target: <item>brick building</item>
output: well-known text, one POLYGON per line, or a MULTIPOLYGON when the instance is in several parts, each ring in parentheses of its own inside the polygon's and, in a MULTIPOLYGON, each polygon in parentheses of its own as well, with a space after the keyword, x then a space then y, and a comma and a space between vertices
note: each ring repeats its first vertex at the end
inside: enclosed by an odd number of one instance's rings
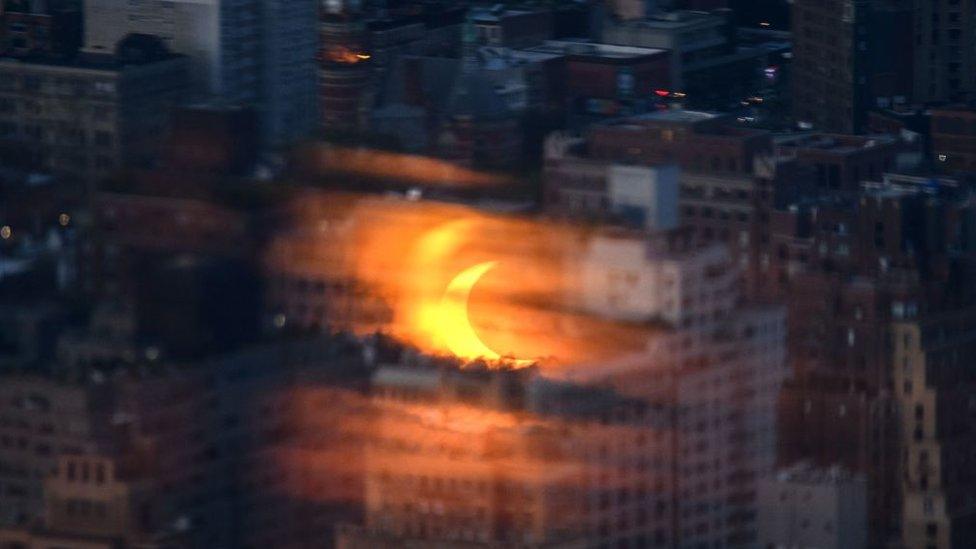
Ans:
POLYGON ((779 155, 796 158, 799 163, 809 167, 813 172, 814 190, 821 192, 842 191, 856 191, 864 180, 879 180, 883 174, 895 169, 898 153, 902 151, 903 145, 893 136, 859 136, 832 134, 806 134, 793 137, 780 138, 775 141, 775 150, 779 155))
POLYGON ((780 454, 783 465, 806 459, 822 467, 837 463, 867 475, 871 545, 882 544, 901 536, 900 424, 905 412, 892 394, 893 353, 888 333, 892 324, 944 311, 965 308, 972 298, 965 282, 972 268, 970 229, 971 209, 953 182, 889 175, 882 183, 865 183, 857 194, 837 194, 796 204, 773 214, 765 284, 760 286, 771 295, 788 296, 790 320, 789 345, 796 379, 785 388, 780 404, 783 437, 780 454))

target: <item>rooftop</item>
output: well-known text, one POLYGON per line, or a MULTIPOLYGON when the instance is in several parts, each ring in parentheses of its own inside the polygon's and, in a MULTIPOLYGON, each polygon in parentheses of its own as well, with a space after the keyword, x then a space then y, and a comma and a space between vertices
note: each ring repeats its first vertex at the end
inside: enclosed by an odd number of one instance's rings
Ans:
POLYGON ((787 469, 780 471, 776 474, 776 482, 815 485, 848 483, 855 482, 863 482, 863 478, 850 472, 838 466, 834 466, 827 469, 816 468, 808 463, 802 462, 787 469))
POLYGON ((723 23, 725 19, 715 14, 703 11, 681 10, 672 10, 674 11, 660 12, 648 15, 646 18, 637 20, 625 21, 621 24, 628 26, 637 26, 651 29, 672 30, 680 29, 684 27, 723 23))
POLYGON ((587 57, 599 57, 611 59, 631 59, 660 54, 667 51, 663 49, 628 46, 622 46, 582 41, 566 40, 547 40, 544 44, 524 50, 530 52, 547 53, 587 57))
POLYGON ((877 147, 895 144, 895 139, 890 136, 857 136, 836 134, 814 133, 788 136, 778 138, 776 144, 782 151, 791 149, 800 150, 818 150, 838 154, 848 154, 877 147))
POLYGON ((636 116, 633 119, 652 121, 682 123, 692 123, 715 119, 724 115, 702 111, 698 111, 679 109, 668 109, 670 110, 656 111, 636 116))

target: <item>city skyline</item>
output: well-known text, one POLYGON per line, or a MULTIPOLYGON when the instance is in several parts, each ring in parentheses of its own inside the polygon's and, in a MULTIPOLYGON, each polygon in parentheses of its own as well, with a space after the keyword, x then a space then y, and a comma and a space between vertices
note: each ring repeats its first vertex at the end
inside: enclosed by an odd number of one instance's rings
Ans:
POLYGON ((958 549, 976 544, 976 108, 976 3, 972 0, 457 0, 0 0, 0 549, 515 548, 773 548, 958 549))

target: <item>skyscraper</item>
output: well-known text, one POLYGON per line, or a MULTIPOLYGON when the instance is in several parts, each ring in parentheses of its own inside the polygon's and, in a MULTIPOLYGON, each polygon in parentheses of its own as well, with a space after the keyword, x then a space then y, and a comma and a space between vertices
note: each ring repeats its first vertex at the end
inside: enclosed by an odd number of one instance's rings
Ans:
POLYGON ((869 0, 849 0, 825 2, 818 0, 797 0, 793 5, 793 37, 794 41, 793 92, 794 115, 797 121, 825 131, 844 133, 855 133, 862 123, 867 105, 866 95, 868 46, 868 26, 869 0))

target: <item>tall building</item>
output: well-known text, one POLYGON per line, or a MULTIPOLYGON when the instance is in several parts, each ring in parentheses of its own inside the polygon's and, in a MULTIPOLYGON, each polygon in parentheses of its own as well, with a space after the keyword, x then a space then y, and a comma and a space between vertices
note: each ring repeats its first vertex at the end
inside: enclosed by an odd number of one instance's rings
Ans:
POLYGON ((915 0, 914 57, 914 100, 919 103, 968 101, 976 98, 976 19, 976 3, 972 0, 955 0, 942 2, 921 0, 915 0))
POLYGON ((112 52, 117 42, 131 32, 159 36, 172 51, 186 55, 191 61, 192 84, 199 97, 226 103, 254 106, 259 113, 265 146, 284 144, 309 134, 314 120, 314 73, 315 49, 318 42, 315 30, 315 4, 313 0, 283 3, 272 0, 209 0, 205 2, 180 1, 169 3, 150 1, 122 2, 118 0, 94 0, 86 3, 84 51, 94 53, 112 52))
POLYGON ((864 183, 859 193, 832 192, 823 198, 793 203, 787 211, 774 211, 764 288, 789 296, 790 319, 789 343, 792 365, 797 377, 785 387, 781 403, 782 442, 780 456, 783 466, 806 460, 821 468, 839 464, 868 478, 869 544, 879 546, 901 537, 902 479, 901 451, 903 414, 892 385, 891 362, 893 358, 888 328, 891 324, 967 307, 971 300, 966 282, 972 267, 968 194, 951 180, 888 175, 879 183, 864 183))
POLYGON ((320 115, 319 128, 326 132, 359 132, 365 129, 373 97, 374 72, 370 54, 367 49, 367 31, 365 22, 358 11, 326 11, 320 15, 319 29, 318 78, 318 106, 320 115))
POLYGON ((131 35, 112 48, 109 54, 81 56, 72 59, 41 61, 0 59, 0 139, 3 143, 4 160, 12 165, 20 165, 41 172, 73 177, 90 182, 106 177, 121 168, 143 165, 157 155, 170 112, 178 102, 187 97, 187 57, 170 53, 153 38, 143 35, 131 35))
POLYGON ((793 77, 793 94, 794 118, 801 124, 806 124, 823 131, 843 133, 856 133, 862 126, 868 104, 867 92, 869 9, 870 0, 850 0, 823 2, 816 0, 799 0, 793 3, 792 20, 794 48, 793 77))
POLYGON ((901 539, 905 546, 946 549, 968 546, 976 537, 976 509, 974 499, 973 455, 976 450, 976 437, 971 426, 976 416, 976 381, 967 360, 976 345, 976 326, 972 310, 968 309, 893 322, 890 333, 893 350, 890 364, 894 395, 898 403, 902 449, 901 476, 902 501, 901 516, 901 539))

